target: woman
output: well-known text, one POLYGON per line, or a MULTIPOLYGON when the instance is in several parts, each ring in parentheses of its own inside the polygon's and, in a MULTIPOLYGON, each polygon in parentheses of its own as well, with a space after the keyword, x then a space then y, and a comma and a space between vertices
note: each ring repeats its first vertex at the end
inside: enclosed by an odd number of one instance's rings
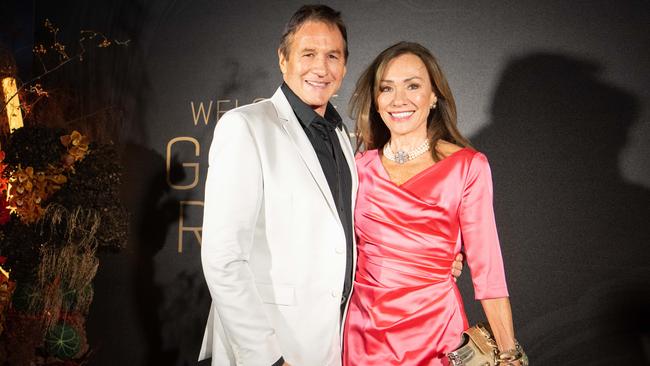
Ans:
POLYGON ((354 288, 345 324, 344 365, 448 365, 446 354, 458 347, 462 331, 468 327, 461 296, 450 273, 450 264, 463 244, 472 276, 476 299, 480 300, 503 357, 516 354, 511 312, 492 206, 492 190, 489 166, 484 155, 471 149, 469 143, 456 128, 456 109, 454 99, 442 71, 429 51, 419 44, 402 42, 388 48, 379 55, 359 79, 351 104, 352 113, 357 122, 358 147, 364 145, 366 151, 358 156, 359 191, 355 212, 355 229, 358 240, 358 264, 354 288))

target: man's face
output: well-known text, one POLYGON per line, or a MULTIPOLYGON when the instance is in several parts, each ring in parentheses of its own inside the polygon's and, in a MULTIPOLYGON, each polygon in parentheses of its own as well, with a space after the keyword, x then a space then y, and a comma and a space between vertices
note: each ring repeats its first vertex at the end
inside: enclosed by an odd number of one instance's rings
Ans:
POLYGON ((309 21, 304 23, 292 37, 289 46, 288 58, 278 51, 279 63, 285 82, 296 95, 304 102, 309 105, 320 115, 324 115, 328 101, 338 90, 346 71, 344 51, 344 39, 336 26, 316 21, 309 21))

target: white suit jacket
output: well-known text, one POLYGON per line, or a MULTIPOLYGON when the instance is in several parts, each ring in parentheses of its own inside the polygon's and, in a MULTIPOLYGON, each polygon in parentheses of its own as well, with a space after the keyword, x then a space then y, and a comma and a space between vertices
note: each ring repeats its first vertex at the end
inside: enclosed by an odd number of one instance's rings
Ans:
MULTIPOLYGON (((334 201, 316 153, 283 93, 278 89, 271 99, 234 109, 226 113, 217 124, 209 154, 209 166, 206 183, 201 256, 204 274, 212 297, 212 303, 199 360, 212 356, 212 365, 270 366, 282 356, 293 366, 341 365, 340 335, 341 327, 340 311, 346 264, 346 238, 334 201)), ((351 171, 353 210, 358 183, 353 152, 347 133, 337 129, 339 140, 351 171)), ((356 267, 356 248, 352 264, 356 267)))

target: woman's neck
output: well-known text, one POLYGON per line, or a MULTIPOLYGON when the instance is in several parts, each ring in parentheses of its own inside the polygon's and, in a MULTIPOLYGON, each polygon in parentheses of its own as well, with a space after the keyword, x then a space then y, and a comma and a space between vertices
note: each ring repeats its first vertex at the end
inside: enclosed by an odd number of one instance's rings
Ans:
POLYGON ((392 136, 389 142, 390 148, 393 152, 399 151, 403 151, 407 152, 415 149, 421 145, 428 138, 426 135, 416 136, 411 136, 406 135, 402 136, 392 136))

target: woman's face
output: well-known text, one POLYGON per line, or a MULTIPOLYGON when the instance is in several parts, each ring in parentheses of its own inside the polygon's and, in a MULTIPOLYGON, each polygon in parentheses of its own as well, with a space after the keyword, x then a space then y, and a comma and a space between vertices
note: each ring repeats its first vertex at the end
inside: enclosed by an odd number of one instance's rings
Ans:
POLYGON ((402 54, 389 62, 381 78, 379 86, 379 93, 376 99, 376 103, 380 116, 390 131, 391 138, 404 137, 423 139, 427 137, 427 118, 432 106, 437 100, 432 87, 426 66, 420 58, 413 54, 402 54))

